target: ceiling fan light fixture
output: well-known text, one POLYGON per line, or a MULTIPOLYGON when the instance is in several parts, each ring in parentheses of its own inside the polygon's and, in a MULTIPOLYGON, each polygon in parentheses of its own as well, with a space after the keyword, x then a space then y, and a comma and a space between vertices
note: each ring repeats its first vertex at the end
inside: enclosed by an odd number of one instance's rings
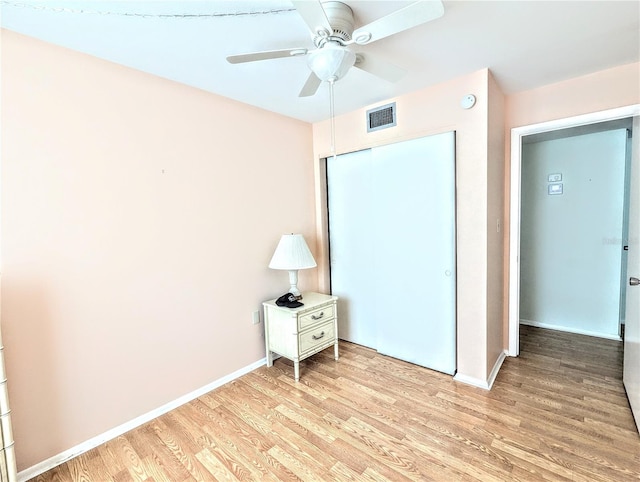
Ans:
POLYGON ((356 55, 349 49, 336 44, 328 43, 322 48, 312 52, 308 56, 308 66, 321 81, 336 81, 342 78, 355 63, 356 59, 356 55))

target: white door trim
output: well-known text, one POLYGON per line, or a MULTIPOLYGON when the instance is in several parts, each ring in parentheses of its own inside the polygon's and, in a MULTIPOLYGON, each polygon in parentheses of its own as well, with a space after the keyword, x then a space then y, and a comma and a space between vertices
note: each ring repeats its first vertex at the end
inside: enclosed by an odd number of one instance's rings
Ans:
POLYGON ((619 119, 640 115, 640 104, 628 106, 540 123, 511 129, 511 156, 510 165, 511 169, 510 190, 510 231, 509 254, 509 343, 508 356, 519 356, 519 313, 520 267, 519 263, 520 245, 521 159, 522 138, 528 135, 619 119))

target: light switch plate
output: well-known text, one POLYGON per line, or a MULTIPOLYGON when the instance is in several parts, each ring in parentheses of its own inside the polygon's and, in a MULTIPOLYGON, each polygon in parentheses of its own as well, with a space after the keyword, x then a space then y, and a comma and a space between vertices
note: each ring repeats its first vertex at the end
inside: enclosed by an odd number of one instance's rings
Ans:
POLYGON ((552 184, 548 184, 548 195, 562 195, 563 193, 563 184, 561 183, 556 183, 552 184))
POLYGON ((558 173, 554 173, 556 174, 549 174, 548 177, 548 182, 558 182, 562 181, 562 174, 558 173))

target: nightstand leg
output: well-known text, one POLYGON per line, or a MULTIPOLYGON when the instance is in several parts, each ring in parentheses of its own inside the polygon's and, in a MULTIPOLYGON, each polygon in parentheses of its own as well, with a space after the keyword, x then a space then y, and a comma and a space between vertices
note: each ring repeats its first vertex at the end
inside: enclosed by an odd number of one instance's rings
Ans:
POLYGON ((269 338, 268 331, 265 330, 265 338, 266 358, 266 366, 270 368, 273 364, 273 355, 271 351, 270 350, 269 338))
POLYGON ((336 339, 336 342, 334 346, 335 358, 336 362, 339 358, 339 351, 338 342, 336 339))
POLYGON ((294 377, 296 382, 298 382, 300 377, 299 368, 299 361, 294 361, 294 377))

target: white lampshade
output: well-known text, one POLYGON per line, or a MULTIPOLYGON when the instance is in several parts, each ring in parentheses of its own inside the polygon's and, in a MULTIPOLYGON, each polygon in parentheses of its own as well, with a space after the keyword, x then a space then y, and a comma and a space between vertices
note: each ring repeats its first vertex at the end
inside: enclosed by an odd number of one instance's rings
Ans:
POLYGON ((309 67, 321 81, 336 81, 344 76, 347 72, 355 63, 356 59, 356 55, 349 49, 333 43, 327 43, 324 47, 309 53, 307 62, 309 67))
POLYGON ((296 298, 300 299, 303 297, 297 287, 298 275, 298 270, 316 267, 317 265, 302 235, 300 234, 290 234, 282 236, 270 262, 269 267, 273 269, 288 270, 290 286, 289 290, 296 298))
POLYGON ((317 266, 317 265, 302 235, 300 234, 291 234, 282 236, 270 262, 269 267, 273 269, 292 270, 312 268, 317 266))

